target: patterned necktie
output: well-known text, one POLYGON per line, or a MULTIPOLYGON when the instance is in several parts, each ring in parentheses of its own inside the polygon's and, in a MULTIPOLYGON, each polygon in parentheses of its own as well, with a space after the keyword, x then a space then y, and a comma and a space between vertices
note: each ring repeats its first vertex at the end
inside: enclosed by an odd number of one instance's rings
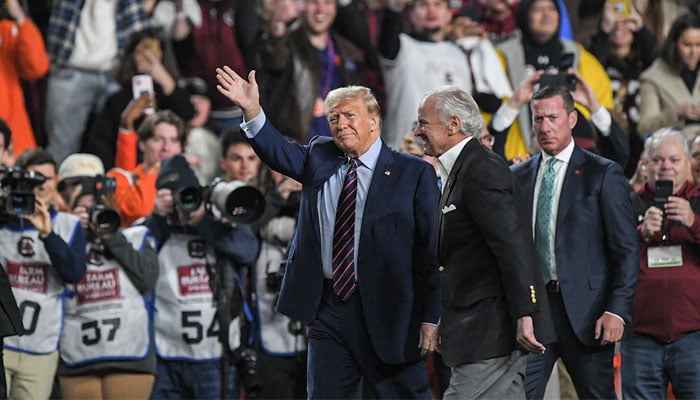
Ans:
POLYGON ((541 182, 537 200, 534 241, 535 243, 538 265, 545 283, 549 282, 551 279, 552 255, 550 250, 551 244, 551 235, 552 205, 555 187, 556 172, 553 165, 558 161, 555 157, 551 157, 548 161, 541 182))
POLYGON ((343 302, 347 301, 350 296, 356 288, 355 280, 354 261, 354 248, 357 183, 357 173, 358 161, 355 159, 350 159, 350 166, 345 177, 343 188, 340 195, 336 212, 333 240, 332 259, 332 263, 333 287, 336 294, 343 302))

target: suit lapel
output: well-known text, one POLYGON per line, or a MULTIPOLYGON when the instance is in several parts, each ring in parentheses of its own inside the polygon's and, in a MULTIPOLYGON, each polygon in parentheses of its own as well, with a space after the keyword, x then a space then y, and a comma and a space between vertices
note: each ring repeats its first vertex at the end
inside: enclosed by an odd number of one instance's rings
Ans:
MULTIPOLYGON (((564 179, 560 195, 557 214, 556 232, 566 229, 563 225, 564 219, 573 203, 581 197, 581 190, 583 187, 583 182, 585 170, 585 155, 579 147, 575 145, 564 179)), ((557 242, 560 236, 557 234, 555 239, 557 242)))
POLYGON ((316 236, 316 240, 320 243, 320 229, 318 221, 320 221, 318 199, 318 195, 324 184, 341 166, 346 159, 344 155, 332 142, 328 142, 328 144, 322 145, 322 151, 329 153, 323 157, 324 162, 318 163, 312 172, 311 181, 310 181, 312 190, 311 201, 314 206, 310 207, 312 215, 312 222, 313 230, 316 236))
POLYGON ((395 178, 391 174, 394 161, 394 157, 389 147, 382 142, 381 149, 375 167, 365 203, 363 220, 363 224, 361 232, 370 232, 369 228, 365 229, 366 221, 371 221, 375 218, 375 214, 382 208, 367 206, 377 204, 383 204, 385 199, 390 198, 391 192, 395 190, 397 186, 389 181, 395 178))
POLYGON ((526 202, 527 200, 527 206, 526 210, 532 211, 534 208, 534 194, 540 162, 541 162, 541 153, 539 153, 533 157, 531 162, 528 163, 525 167, 522 182, 526 184, 522 189, 527 195, 526 202))
POLYGON ((449 200, 453 191, 455 186, 456 178, 459 174, 461 169, 465 165, 468 158, 475 153, 478 149, 476 146, 481 146, 476 139, 470 139, 463 148, 458 157, 447 179, 447 182, 443 182, 443 191, 440 198, 437 213, 436 224, 437 222, 436 230, 438 237, 438 253, 442 255, 443 219, 444 214, 442 210, 449 204, 449 200))

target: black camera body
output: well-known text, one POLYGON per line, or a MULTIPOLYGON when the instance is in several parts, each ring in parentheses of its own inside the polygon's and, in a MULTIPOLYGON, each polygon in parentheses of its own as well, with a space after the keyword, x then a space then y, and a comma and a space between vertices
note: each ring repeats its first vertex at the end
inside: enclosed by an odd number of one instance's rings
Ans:
POLYGON ((119 228, 121 224, 121 220, 119 214, 114 210, 102 204, 96 204, 88 209, 89 222, 94 228, 96 233, 109 234, 115 233, 119 228))
POLYGON ((45 181, 45 177, 41 174, 19 168, 11 168, 0 166, 0 187, 2 191, 2 196, 0 199, 0 213, 7 215, 28 215, 34 213, 35 197, 33 191, 35 187, 41 184, 45 181))
POLYGON ((95 199, 95 205, 88 209, 89 221, 96 233, 115 233, 119 228, 121 224, 121 220, 119 214, 114 210, 102 204, 102 197, 108 195, 114 194, 116 189, 116 180, 115 178, 102 175, 98 175, 93 177, 82 177, 78 180, 70 183, 78 183, 82 185, 82 194, 93 194, 95 199))
POLYGON ((257 371, 258 357, 256 351, 248 347, 241 346, 234 351, 232 355, 232 360, 235 365, 242 382, 242 385, 248 393, 250 397, 254 398, 261 389, 261 382, 257 371))
POLYGON ((574 53, 566 53, 562 55, 559 67, 557 73, 544 73, 540 78, 539 83, 541 88, 547 86, 564 86, 570 91, 576 91, 577 80, 576 76, 567 72, 569 68, 573 67, 574 61, 574 53))
POLYGON ((177 207, 186 212, 191 212, 197 210, 203 202, 208 205, 214 205, 219 211, 223 219, 229 222, 249 224, 254 222, 261 217, 265 209, 265 198, 259 190, 240 181, 229 181, 215 180, 211 185, 203 187, 193 186, 180 188, 173 193, 174 201, 177 207))

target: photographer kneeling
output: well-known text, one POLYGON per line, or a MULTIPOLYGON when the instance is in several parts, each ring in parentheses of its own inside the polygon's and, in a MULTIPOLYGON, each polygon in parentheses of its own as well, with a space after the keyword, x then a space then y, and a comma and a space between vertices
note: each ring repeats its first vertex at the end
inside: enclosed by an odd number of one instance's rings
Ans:
POLYGON ((156 182, 157 193, 153 212, 143 223, 150 228, 159 244, 158 260, 160 273, 156 287, 156 307, 155 324, 158 361, 153 398, 222 398, 222 381, 226 380, 228 393, 237 399, 239 387, 234 366, 225 371, 226 362, 221 359, 230 355, 229 350, 236 349, 240 343, 239 316, 242 312, 236 297, 229 297, 230 304, 219 304, 218 288, 236 286, 235 271, 231 271, 232 266, 252 263, 258 254, 258 240, 247 225, 232 226, 216 219, 205 207, 197 179, 183 156, 178 155, 162 161, 156 182), (229 335, 222 335, 221 317, 228 317, 231 323, 223 328, 229 335), (226 316, 224 310, 229 308, 231 313, 226 316), (227 341, 229 349, 223 347, 227 341))
POLYGON ((155 354, 153 342, 152 313, 152 290, 156 282, 158 271, 157 257, 149 230, 144 226, 132 226, 119 231, 120 221, 112 196, 115 185, 114 178, 105 177, 101 160, 94 155, 81 153, 68 156, 60 166, 59 173, 62 178, 58 186, 68 205, 71 213, 78 216, 87 236, 87 273, 79 283, 70 286, 65 305, 64 327, 61 338, 60 359, 58 371, 61 393, 64 398, 148 399, 153 385, 155 370, 155 354))

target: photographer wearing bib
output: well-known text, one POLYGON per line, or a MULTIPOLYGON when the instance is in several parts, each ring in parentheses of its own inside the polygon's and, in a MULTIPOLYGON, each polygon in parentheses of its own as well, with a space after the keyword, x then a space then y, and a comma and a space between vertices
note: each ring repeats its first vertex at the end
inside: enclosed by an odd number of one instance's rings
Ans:
POLYGON ((258 253, 258 239, 247 225, 228 224, 216 219, 205 205, 209 205, 194 173, 183 156, 178 155, 163 161, 156 181, 157 194, 153 213, 143 223, 150 228, 159 245, 158 259, 159 277, 156 286, 156 305, 155 326, 158 363, 152 398, 228 398, 227 392, 237 399, 239 384, 230 352, 240 346, 240 327, 242 311, 236 266, 253 263, 258 253), (229 303, 221 303, 220 290, 224 290, 229 303), (232 323, 222 326, 224 319, 232 323))

